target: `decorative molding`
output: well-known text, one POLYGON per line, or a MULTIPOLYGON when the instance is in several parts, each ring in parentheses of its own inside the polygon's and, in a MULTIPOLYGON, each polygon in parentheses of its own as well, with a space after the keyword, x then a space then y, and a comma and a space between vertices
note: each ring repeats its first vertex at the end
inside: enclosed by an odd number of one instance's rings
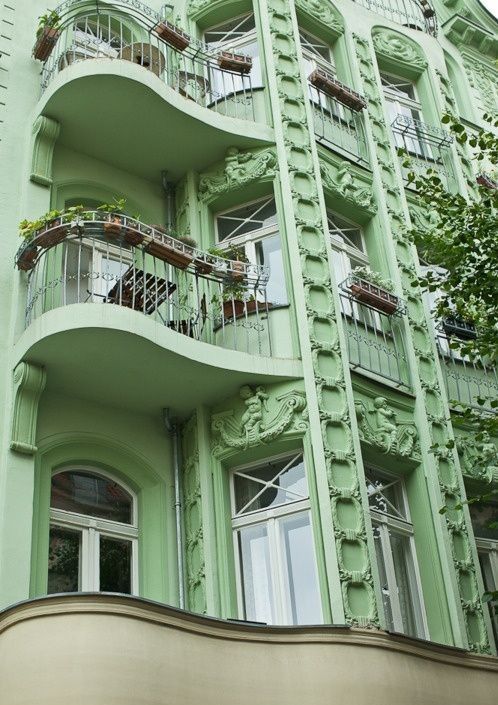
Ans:
POLYGON ((204 202, 228 191, 238 189, 255 180, 274 177, 277 169, 277 159, 275 151, 270 149, 256 152, 248 151, 240 151, 237 147, 232 147, 227 152, 223 168, 213 173, 208 173, 201 176, 199 184, 199 199, 204 202))
POLYGON ((40 114, 33 126, 34 143, 33 148, 30 180, 44 186, 50 186, 52 183, 52 168, 53 154, 56 142, 60 132, 60 125, 57 121, 40 114))
POLYGON ((391 64, 395 64, 398 68, 402 67, 411 72, 421 73, 428 65, 419 46, 409 38, 397 32, 379 28, 374 28, 372 35, 373 42, 376 54, 384 59, 391 64))
POLYGON ((321 161, 320 166, 321 174, 324 188, 333 194, 337 195, 353 205, 373 215, 377 212, 377 206, 374 200, 371 187, 369 188, 357 179, 354 174, 354 170, 348 162, 343 161, 337 169, 321 161))
POLYGON ((470 84, 481 101, 484 110, 493 114, 497 111, 498 106, 494 97, 494 87, 498 80, 498 74, 490 67, 473 58, 468 57, 464 57, 463 62, 464 67, 470 84))
POLYGON ((201 14, 208 8, 213 11, 219 6, 226 4, 225 0, 190 0, 187 5, 187 16, 194 18, 201 14))
POLYGON ((15 369, 13 377, 15 392, 10 448, 15 451, 25 454, 32 455, 38 450, 35 444, 38 409, 39 400, 46 384, 46 373, 44 368, 25 362, 20 362, 15 369))
POLYGON ((472 47, 482 55, 487 56, 493 63, 498 57, 498 39, 494 33, 475 21, 470 12, 468 17, 464 16, 464 12, 461 9, 458 14, 453 15, 442 27, 443 31, 450 42, 460 49, 472 47))
POLYGON ((355 404, 359 430, 361 440, 379 449, 383 453, 396 455, 402 457, 409 457, 420 460, 420 452, 417 429, 414 423, 398 421, 396 413, 388 404, 386 398, 378 397, 373 400, 372 408, 368 408, 362 401, 356 399, 355 404))
POLYGON ((314 19, 326 26, 327 30, 334 32, 338 36, 344 32, 344 24, 338 12, 332 4, 327 0, 295 0, 296 8, 307 14, 314 19))
POLYGON ((290 432, 301 435, 305 433, 308 428, 305 393, 298 391, 292 391, 275 398, 279 404, 278 409, 274 416, 269 419, 268 401, 269 397, 264 387, 259 386, 255 388, 248 385, 240 387, 239 396, 244 401, 245 409, 239 420, 234 419, 233 411, 224 412, 214 415, 212 421, 212 431, 219 435, 220 441, 214 448, 215 455, 219 456, 227 449, 246 449, 252 446, 269 443, 285 433, 290 432))
POLYGON ((461 436, 456 439, 456 445, 458 452, 463 473, 469 477, 490 482, 498 479, 498 450, 487 432, 483 432, 481 441, 477 442, 473 441, 465 436, 461 436))

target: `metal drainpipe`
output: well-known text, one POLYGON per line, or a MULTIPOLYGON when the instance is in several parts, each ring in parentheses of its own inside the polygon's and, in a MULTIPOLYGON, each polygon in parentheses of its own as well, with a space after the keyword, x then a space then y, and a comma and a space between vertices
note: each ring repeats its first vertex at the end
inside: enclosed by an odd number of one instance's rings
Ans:
POLYGON ((167 227, 169 231, 174 227, 175 221, 173 205, 174 207, 174 201, 175 185, 167 179, 167 171, 163 170, 161 173, 162 183, 163 188, 167 198, 167 207, 168 211, 167 218, 167 227))
POLYGON ((163 418, 166 429, 172 440, 172 450, 174 474, 174 491, 175 499, 174 503, 176 524, 177 548, 178 589, 179 591, 179 605, 180 609, 185 609, 184 582, 183 543, 182 520, 182 508, 180 486, 179 451, 180 447, 179 426, 170 417, 169 408, 163 408, 163 418))

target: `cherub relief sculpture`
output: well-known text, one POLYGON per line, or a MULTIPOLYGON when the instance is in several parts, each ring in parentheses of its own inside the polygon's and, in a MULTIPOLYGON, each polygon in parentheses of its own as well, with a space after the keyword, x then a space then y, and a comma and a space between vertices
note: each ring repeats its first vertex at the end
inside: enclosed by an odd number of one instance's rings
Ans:
POLYGON ((378 397, 373 400, 373 408, 369 409, 362 401, 356 399, 355 404, 359 430, 361 439, 385 453, 418 459, 420 455, 419 449, 418 434, 414 423, 398 421, 396 413, 389 405, 387 400, 383 397, 378 397))
POLYGON ((472 443, 469 437, 463 436, 456 439, 456 446, 460 457, 463 473, 472 477, 485 480, 490 481, 494 478, 498 478, 498 450, 487 431, 483 431, 481 441, 472 443))
POLYGON ((214 449, 215 454, 221 454, 225 448, 235 448, 242 449, 262 443, 267 443, 273 440, 283 433, 288 431, 303 432, 307 429, 306 399, 303 392, 292 391, 275 398, 278 405, 276 413, 270 419, 268 402, 270 397, 263 386, 252 387, 248 385, 240 387, 239 395, 244 403, 245 409, 239 420, 234 417, 234 411, 224 412, 213 416, 212 425, 213 432, 219 436, 214 449))

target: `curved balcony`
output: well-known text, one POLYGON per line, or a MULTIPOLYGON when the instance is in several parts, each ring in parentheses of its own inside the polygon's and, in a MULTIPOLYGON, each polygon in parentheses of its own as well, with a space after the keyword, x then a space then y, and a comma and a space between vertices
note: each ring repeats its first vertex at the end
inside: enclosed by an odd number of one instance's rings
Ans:
POLYGON ((65 214, 48 223, 20 248, 16 260, 18 268, 29 272, 26 326, 43 314, 56 308, 78 303, 118 306, 132 310, 184 336, 223 347, 258 355, 271 355, 271 340, 268 319, 270 306, 266 299, 267 268, 215 256, 184 243, 166 232, 123 215, 91 211, 78 218, 65 214))
MULTIPOLYGON (((75 63, 96 59, 133 62, 151 73, 184 98, 221 114, 245 120, 256 121, 257 113, 264 116, 264 108, 257 112, 251 77, 251 58, 212 50, 162 18, 160 14, 134 0, 120 0, 111 7, 104 7, 97 2, 80 3, 68 0, 55 10, 60 19, 42 71, 42 90, 46 89, 57 74, 75 63)), ((44 59, 46 52, 37 52, 35 47, 35 57, 44 59)))
POLYGON ((385 703, 456 705, 470 702, 495 705, 498 659, 469 653, 464 650, 380 631, 334 626, 271 627, 207 618, 145 600, 116 595, 90 594, 82 595, 59 595, 31 600, 12 607, 0 614, 1 651, 0 678, 6 703, 36 703, 40 705, 67 705, 69 692, 71 701, 99 705, 118 703, 140 705, 160 705, 166 701, 192 705, 230 705, 235 701, 240 705, 251 705, 255 702, 318 705, 334 702, 374 705, 385 703))
POLYGON ((353 0, 366 8, 398 24, 414 29, 425 32, 435 37, 438 29, 436 13, 431 4, 428 0, 353 0))

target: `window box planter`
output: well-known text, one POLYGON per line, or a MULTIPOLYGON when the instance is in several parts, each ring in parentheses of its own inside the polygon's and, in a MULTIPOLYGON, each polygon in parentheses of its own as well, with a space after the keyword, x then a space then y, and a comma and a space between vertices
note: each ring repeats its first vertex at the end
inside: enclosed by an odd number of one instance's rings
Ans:
POLYGON ((111 214, 109 217, 108 221, 104 223, 103 228, 105 236, 110 239, 115 240, 121 235, 122 227, 122 219, 119 215, 111 214))
POLYGON ((134 228, 130 227, 126 227, 124 231, 124 241, 128 244, 132 246, 138 246, 142 244, 145 238, 144 234, 138 230, 134 228))
POLYGON ((395 314, 399 306, 399 300, 397 296, 363 279, 355 278, 350 285, 350 291, 353 297, 359 302, 367 304, 373 308, 389 315, 395 314))
POLYGON ((61 33, 60 30, 48 26, 43 28, 42 32, 37 39, 33 49, 33 55, 35 59, 45 62, 49 57, 61 33))
POLYGON ((68 233, 68 229, 67 225, 62 225, 60 219, 56 219, 47 224, 47 230, 39 232, 36 236, 36 244, 43 248, 49 248, 58 244, 64 240, 68 233))
POLYGON ((332 75, 321 69, 316 69, 309 75, 309 80, 312 85, 351 109, 358 112, 366 107, 366 102, 362 96, 344 84, 339 81, 332 75))
POLYGON ((154 29, 158 36, 176 49, 182 51, 188 47, 191 40, 190 36, 178 27, 165 20, 157 24, 154 29))
POLYGON ((34 268, 36 263, 36 258, 38 254, 38 249, 36 246, 29 244, 23 249, 18 258, 16 263, 19 270, 24 271, 28 271, 34 268))
POLYGON ((471 340, 476 338, 476 330, 474 325, 470 322, 457 317, 453 317, 451 318, 444 318, 442 321, 442 327, 446 335, 456 337, 463 340, 471 340))
POLYGON ((150 254, 178 268, 183 269, 187 268, 193 260, 193 257, 185 252, 178 250, 172 246, 162 241, 153 239, 146 247, 146 251, 150 254))
POLYGON ((476 182, 480 185, 490 189, 494 190, 498 189, 498 183, 485 174, 479 174, 476 178, 476 182))
POLYGON ((195 259, 194 264, 195 270, 200 274, 207 274, 205 275, 211 274, 214 268, 212 264, 201 259, 195 259))
POLYGON ((252 57, 225 51, 221 51, 218 55, 218 64, 221 69, 235 72, 243 74, 249 74, 252 68, 252 57))
POLYGON ((229 278, 232 282, 242 282, 245 277, 245 266, 243 262, 239 261, 230 261, 230 267, 231 271, 227 273, 229 278))
POLYGON ((242 300, 236 299, 231 299, 223 302, 223 315, 224 319, 232 319, 243 315, 245 310, 246 303, 242 300))

